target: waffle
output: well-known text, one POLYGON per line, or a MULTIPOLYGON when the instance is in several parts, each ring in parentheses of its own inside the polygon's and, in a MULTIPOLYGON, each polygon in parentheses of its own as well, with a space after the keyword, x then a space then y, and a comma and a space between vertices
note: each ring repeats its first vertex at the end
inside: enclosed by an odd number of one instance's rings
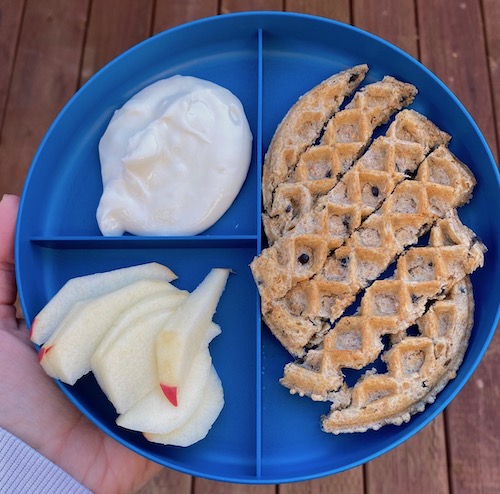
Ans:
POLYGON ((387 365, 387 372, 379 375, 374 371, 367 371, 352 389, 346 390, 344 394, 349 395, 348 402, 340 411, 334 406, 328 416, 322 419, 322 429, 333 434, 356 432, 363 432, 369 429, 378 429, 384 425, 390 424, 399 425, 410 420, 411 416, 424 410, 427 403, 433 403, 437 395, 455 375, 462 362, 468 343, 473 323, 474 304, 472 288, 469 278, 465 277, 456 284, 445 299, 434 303, 430 308, 417 322, 419 336, 402 336, 381 358, 387 365))
MULTIPOLYGON (((263 223, 267 239, 270 244, 294 227, 301 217, 313 209, 317 199, 332 189, 341 177, 364 151, 369 143, 375 128, 387 122, 394 113, 412 102, 417 92, 413 85, 401 82, 387 75, 383 80, 368 85, 356 92, 352 100, 344 109, 337 112, 328 122, 318 145, 312 140, 302 154, 294 153, 274 152, 283 148, 282 140, 286 139, 290 140, 290 134, 284 133, 281 125, 273 138, 269 152, 266 156, 263 171, 263 188, 264 206, 263 223), (293 155, 295 159, 289 160, 286 172, 282 163, 279 167, 280 173, 272 172, 278 168, 276 162, 283 163, 283 156, 293 155)), ((294 116, 298 110, 294 108, 290 111, 294 116)))
POLYGON ((357 230, 351 233, 347 227, 341 232, 333 231, 329 227, 339 221, 358 226, 361 218, 359 211, 364 208, 359 203, 345 208, 340 204, 341 215, 335 210, 339 205, 327 203, 323 209, 332 215, 319 223, 321 228, 308 233, 286 236, 261 253, 250 265, 260 293, 263 319, 273 333, 287 350, 295 356, 302 356, 307 347, 317 344, 331 325, 355 299, 356 295, 384 272, 393 260, 430 228, 433 223, 448 211, 467 202, 470 198, 475 181, 469 169, 462 163, 444 146, 439 146, 420 164, 415 180, 404 180, 397 185, 378 210, 365 219, 357 230))
POLYGON ((328 121, 338 110, 346 98, 351 95, 363 80, 368 70, 367 65, 358 65, 334 75, 319 84, 302 96, 298 100, 289 110, 279 125, 274 135, 265 158, 263 170, 263 186, 262 190, 264 210, 270 210, 273 194, 276 187, 286 179, 297 163, 301 154, 317 140, 328 121))
POLYGON ((425 247, 413 247, 398 259, 393 278, 375 281, 365 292, 356 315, 342 317, 326 335, 318 348, 309 350, 303 360, 287 364, 281 383, 293 393, 310 396, 314 400, 336 400, 335 394, 344 384, 342 368, 360 369, 376 360, 383 349, 382 336, 386 334, 401 334, 423 314, 429 301, 441 299, 461 279, 483 265, 485 247, 473 232, 461 223, 455 210, 450 210, 431 230, 429 245, 425 247))

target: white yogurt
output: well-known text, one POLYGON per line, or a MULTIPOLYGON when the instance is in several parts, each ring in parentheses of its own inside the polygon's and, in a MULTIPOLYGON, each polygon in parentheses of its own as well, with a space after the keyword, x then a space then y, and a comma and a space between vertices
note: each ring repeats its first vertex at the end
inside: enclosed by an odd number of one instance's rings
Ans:
POLYGON ((238 194, 245 180, 251 160, 252 136, 241 102, 228 90, 211 82, 188 76, 174 76, 155 83, 140 91, 115 112, 99 144, 99 152, 104 190, 97 211, 97 221, 103 236, 120 235, 127 232, 137 235, 196 235, 213 225, 229 208, 238 194))

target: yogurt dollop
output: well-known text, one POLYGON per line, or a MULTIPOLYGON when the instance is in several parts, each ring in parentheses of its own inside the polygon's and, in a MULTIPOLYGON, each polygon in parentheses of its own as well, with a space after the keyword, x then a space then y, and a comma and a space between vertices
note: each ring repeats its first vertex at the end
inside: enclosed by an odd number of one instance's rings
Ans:
POLYGON ((251 160, 252 146, 252 134, 242 105, 238 98, 228 90, 214 83, 194 77, 177 75, 170 78, 158 81, 140 91, 115 112, 99 144, 103 192, 96 214, 100 230, 104 236, 121 235, 126 232, 138 235, 196 235, 213 225, 229 208, 238 194, 245 180, 251 160))

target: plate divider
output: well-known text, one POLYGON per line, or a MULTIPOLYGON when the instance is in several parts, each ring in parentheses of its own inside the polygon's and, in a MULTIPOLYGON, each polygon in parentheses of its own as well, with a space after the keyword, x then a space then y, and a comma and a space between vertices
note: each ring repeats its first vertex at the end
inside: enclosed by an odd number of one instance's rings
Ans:
MULTIPOLYGON (((256 226, 257 238, 256 247, 257 249, 256 254, 260 253, 262 246, 262 240, 261 217, 262 205, 261 186, 262 182, 263 138, 263 33, 262 28, 258 28, 258 37, 257 94, 257 130, 256 149, 257 155, 256 159, 257 163, 257 184, 256 191, 257 195, 256 200, 257 207, 256 216, 257 225, 256 226)), ((256 408, 256 478, 262 477, 262 332, 262 327, 260 313, 260 298, 257 292, 256 311, 256 408)))
POLYGON ((30 240, 33 245, 49 248, 76 249, 87 248, 85 249, 132 248, 142 248, 175 247, 179 248, 188 247, 206 247, 210 248, 225 247, 254 247, 259 240, 259 235, 243 235, 239 236, 227 235, 201 236, 159 237, 134 236, 110 237, 88 236, 56 236, 33 236, 30 240))

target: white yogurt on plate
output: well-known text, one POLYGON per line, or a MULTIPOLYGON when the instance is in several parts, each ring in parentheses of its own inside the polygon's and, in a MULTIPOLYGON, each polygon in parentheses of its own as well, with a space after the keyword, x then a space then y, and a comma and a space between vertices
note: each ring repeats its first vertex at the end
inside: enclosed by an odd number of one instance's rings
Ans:
POLYGON ((140 91, 115 112, 99 144, 103 192, 96 214, 100 230, 104 236, 121 235, 126 232, 138 235, 196 235, 213 225, 229 208, 238 194, 245 180, 251 160, 252 146, 252 134, 242 105, 238 98, 228 90, 211 82, 193 77, 177 75, 154 83, 140 91))

